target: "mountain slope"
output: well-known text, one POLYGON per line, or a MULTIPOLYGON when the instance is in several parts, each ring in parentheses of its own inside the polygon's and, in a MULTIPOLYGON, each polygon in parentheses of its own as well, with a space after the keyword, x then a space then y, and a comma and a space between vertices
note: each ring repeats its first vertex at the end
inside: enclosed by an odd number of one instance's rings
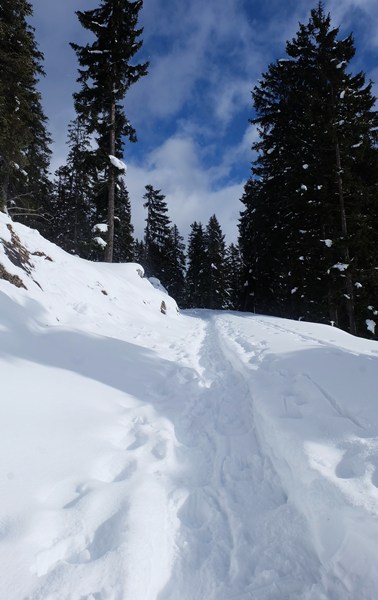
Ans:
POLYGON ((0 273, 9 280, 0 279, 0 373, 2 393, 0 403, 0 596, 12 600, 248 600, 316 600, 375 599, 378 583, 376 551, 378 502, 378 415, 376 394, 378 374, 378 343, 352 337, 331 327, 249 315, 203 311, 178 314, 175 302, 138 275, 139 266, 95 264, 75 258, 0 213, 0 273), (159 312, 162 300, 167 304, 166 315, 159 312))

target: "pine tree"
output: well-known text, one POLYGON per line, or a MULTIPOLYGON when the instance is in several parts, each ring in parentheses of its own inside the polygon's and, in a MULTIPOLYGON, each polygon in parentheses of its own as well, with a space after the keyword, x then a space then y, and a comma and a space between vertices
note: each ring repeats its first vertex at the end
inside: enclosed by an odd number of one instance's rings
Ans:
POLYGON ((232 310, 239 310, 241 305, 242 272, 241 255, 238 246, 233 243, 232 242, 226 250, 225 261, 225 273, 226 271, 225 279, 226 283, 225 308, 232 310))
POLYGON ((185 305, 185 276, 186 268, 185 245, 176 225, 172 225, 171 229, 166 252, 167 260, 166 269, 164 275, 164 285, 171 296, 176 300, 177 304, 181 307, 185 305))
MULTIPOLYGON (((35 89, 39 78, 44 74, 42 66, 43 56, 37 47, 34 37, 34 29, 27 23, 32 14, 31 4, 25 0, 2 0, 0 7, 0 210, 5 211, 9 208, 15 218, 22 219, 27 216, 33 216, 37 211, 41 213, 45 210, 49 200, 50 188, 48 169, 51 151, 48 146, 50 138, 46 130, 46 118, 42 110, 40 93, 35 89)), ((30 219, 29 224, 35 224, 30 219)))
POLYGON ((148 276, 153 276, 161 280, 162 284, 165 285, 167 275, 169 256, 168 257, 171 235, 171 225, 170 220, 167 214, 168 210, 165 200, 165 196, 161 194, 161 190, 155 190, 152 185, 145 186, 146 192, 144 196, 145 201, 144 206, 147 210, 147 214, 144 241, 145 252, 144 267, 148 276))
POLYGON ((108 227, 105 260, 111 263, 113 256, 116 178, 124 171, 122 164, 117 165, 112 157, 123 153, 123 137, 136 142, 135 131, 128 120, 121 103, 131 85, 147 74, 148 63, 134 65, 131 60, 141 47, 143 42, 139 39, 143 30, 137 27, 139 13, 143 4, 142 0, 131 2, 127 0, 102 0, 99 8, 76 13, 82 26, 96 36, 93 43, 82 46, 71 44, 77 55, 80 66, 78 82, 82 85, 80 91, 74 94, 76 112, 87 122, 88 132, 97 134, 96 140, 98 145, 97 166, 104 171, 107 190, 107 219, 108 227))
POLYGON ((355 52, 352 36, 339 41, 337 28, 332 28, 330 19, 319 2, 307 25, 301 25, 297 35, 286 47, 288 58, 272 64, 252 93, 257 116, 253 122, 259 126, 260 139, 254 146, 259 154, 242 200, 245 205, 240 224, 240 244, 246 269, 246 308, 292 317, 335 322, 352 333, 363 332, 364 316, 356 299, 356 289, 365 267, 363 244, 372 245, 372 233, 368 226, 376 209, 376 177, 367 172, 365 160, 376 161, 377 119, 370 83, 366 85, 363 72, 353 76, 347 72, 347 67, 355 52))
POLYGON ((186 278, 186 307, 191 308, 206 308, 207 283, 208 274, 207 271, 207 246, 205 232, 203 226, 200 222, 194 222, 191 226, 191 230, 188 241, 188 266, 186 278))
POLYGON ((134 245, 134 261, 139 264, 144 268, 145 254, 145 247, 144 242, 145 241, 136 239, 134 245))
POLYGON ((223 234, 219 222, 214 214, 209 220, 205 233, 206 247, 206 263, 207 283, 205 297, 205 306, 210 309, 222 309, 225 307, 226 291, 225 253, 225 243, 223 234))
POLYGON ((95 223, 96 213, 96 208, 93 201, 96 182, 97 172, 93 165, 92 152, 89 136, 86 129, 80 119, 76 118, 69 126, 68 137, 69 150, 66 163, 57 170, 54 185, 54 192, 52 202, 52 213, 50 238, 67 251, 83 258, 90 258, 94 235, 92 229, 95 223))
POLYGON ((114 254, 113 257, 114 262, 132 262, 134 259, 134 240, 133 236, 134 228, 131 222, 131 206, 128 192, 124 180, 120 179, 117 184, 116 189, 116 196, 117 200, 116 204, 117 208, 115 216, 114 254))

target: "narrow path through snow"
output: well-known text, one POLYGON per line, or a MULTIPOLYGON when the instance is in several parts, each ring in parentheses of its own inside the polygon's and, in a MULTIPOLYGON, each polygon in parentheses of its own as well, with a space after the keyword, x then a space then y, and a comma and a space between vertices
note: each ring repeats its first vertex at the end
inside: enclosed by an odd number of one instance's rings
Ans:
POLYGON ((320 577, 318 561, 308 541, 307 527, 304 518, 289 504, 270 461, 262 452, 255 427, 253 412, 253 399, 243 378, 233 367, 222 351, 222 345, 213 316, 210 312, 204 319, 203 339, 198 354, 198 378, 183 386, 181 399, 182 413, 174 428, 180 445, 179 456, 186 468, 183 485, 187 491, 187 496, 178 513, 181 525, 177 540, 179 553, 169 583, 159 596, 159 600, 180 599, 228 600, 232 598, 268 600, 277 600, 310 598, 311 589, 320 577))

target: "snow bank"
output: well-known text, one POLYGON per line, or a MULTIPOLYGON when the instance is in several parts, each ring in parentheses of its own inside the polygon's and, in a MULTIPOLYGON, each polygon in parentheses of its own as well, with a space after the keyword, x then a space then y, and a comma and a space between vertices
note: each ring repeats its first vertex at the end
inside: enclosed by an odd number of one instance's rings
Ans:
POLYGON ((248 382, 255 412, 255 423, 264 452, 269 456, 280 478, 288 499, 305 517, 309 525, 315 549, 323 567, 323 580, 327 598, 360 598, 373 599, 378 587, 378 561, 374 550, 378 533, 378 417, 376 389, 378 381, 378 344, 351 336, 328 326, 306 323, 296 323, 282 319, 230 316, 220 320, 223 342, 234 367, 240 370, 248 382))

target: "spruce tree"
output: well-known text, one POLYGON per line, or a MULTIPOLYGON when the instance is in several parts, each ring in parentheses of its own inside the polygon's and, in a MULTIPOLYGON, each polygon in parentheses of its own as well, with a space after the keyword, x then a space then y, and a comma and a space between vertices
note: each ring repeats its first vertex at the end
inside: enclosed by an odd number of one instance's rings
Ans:
POLYGON ((164 284, 170 295, 176 300, 177 304, 181 307, 185 305, 185 276, 186 268, 185 245, 176 225, 172 225, 166 251, 167 260, 166 269, 164 275, 164 284))
POLYGON ((258 126, 260 138, 254 147, 259 153, 242 200, 245 205, 240 224, 240 245, 245 266, 245 308, 284 316, 336 323, 352 333, 363 333, 366 309, 357 300, 359 285, 367 266, 363 246, 373 246, 374 233, 367 226, 376 212, 376 173, 366 168, 366 161, 376 164, 377 114, 373 109, 375 100, 363 74, 352 75, 346 70, 355 52, 352 35, 339 41, 337 28, 332 28, 330 19, 320 3, 312 12, 308 25, 301 25, 295 38, 286 45, 287 57, 271 64, 252 94, 257 117, 252 121, 258 126))
POLYGON ((69 150, 66 163, 57 170, 54 185, 54 192, 52 202, 52 212, 50 238, 64 249, 69 252, 87 259, 91 257, 92 240, 94 236, 92 230, 95 224, 96 208, 93 201, 97 172, 93 164, 90 138, 85 127, 80 119, 77 118, 69 124, 68 139, 69 150))
POLYGON ((225 258, 225 243, 223 234, 219 223, 215 215, 210 217, 205 233, 206 253, 206 259, 205 263, 206 269, 207 282, 204 301, 206 308, 213 309, 221 309, 225 308, 226 294, 226 281, 225 258))
POLYGON ((165 200, 165 196, 161 194, 161 190, 155 190, 152 185, 145 185, 146 192, 144 196, 145 201, 144 206, 147 210, 147 214, 144 241, 145 256, 143 265, 148 276, 153 276, 161 280, 162 284, 165 285, 167 274, 169 258, 169 250, 171 235, 171 225, 165 200))
POLYGON ((242 270, 241 257, 238 246, 232 243, 226 248, 225 263, 225 282, 226 280, 225 308, 232 310, 239 310, 241 305, 242 270))
POLYGON ((42 66, 43 56, 38 49, 34 36, 34 30, 27 21, 32 15, 32 5, 25 0, 2 0, 0 7, 0 210, 5 211, 9 208, 15 218, 32 217, 37 211, 42 212, 46 209, 49 200, 50 186, 48 175, 49 162, 51 153, 49 148, 50 138, 46 130, 46 118, 42 109, 40 93, 36 89, 39 78, 44 74, 42 66))
POLYGON ((123 166, 112 158, 123 154, 123 138, 127 138, 131 141, 136 141, 135 131, 126 117, 122 103, 129 88, 141 77, 147 74, 148 63, 134 64, 132 60, 141 47, 143 42, 139 39, 143 30, 137 28, 139 13, 143 4, 142 0, 131 2, 127 0, 102 0, 99 8, 76 13, 82 26, 94 35, 94 41, 83 46, 73 43, 71 45, 77 55, 80 66, 78 82, 82 85, 80 91, 74 94, 76 112, 86 121, 89 133, 95 133, 98 146, 97 159, 97 167, 103 171, 107 190, 107 245, 105 251, 105 260, 111 262, 113 258, 115 204, 116 200, 116 181, 118 176, 123 173, 123 166))
POLYGON ((132 262, 134 259, 134 240, 133 236, 134 228, 131 222, 131 206, 128 192, 124 180, 120 179, 117 183, 116 188, 116 201, 115 227, 114 242, 114 251, 113 258, 114 262, 132 262))
POLYGON ((191 230, 188 241, 188 266, 186 278, 186 306, 189 308, 206 308, 207 283, 208 274, 207 271, 207 246, 205 232, 202 224, 195 221, 191 226, 191 230))
POLYGON ((136 239, 134 245, 134 261, 139 264, 144 268, 145 256, 145 249, 144 242, 145 241, 136 239))

